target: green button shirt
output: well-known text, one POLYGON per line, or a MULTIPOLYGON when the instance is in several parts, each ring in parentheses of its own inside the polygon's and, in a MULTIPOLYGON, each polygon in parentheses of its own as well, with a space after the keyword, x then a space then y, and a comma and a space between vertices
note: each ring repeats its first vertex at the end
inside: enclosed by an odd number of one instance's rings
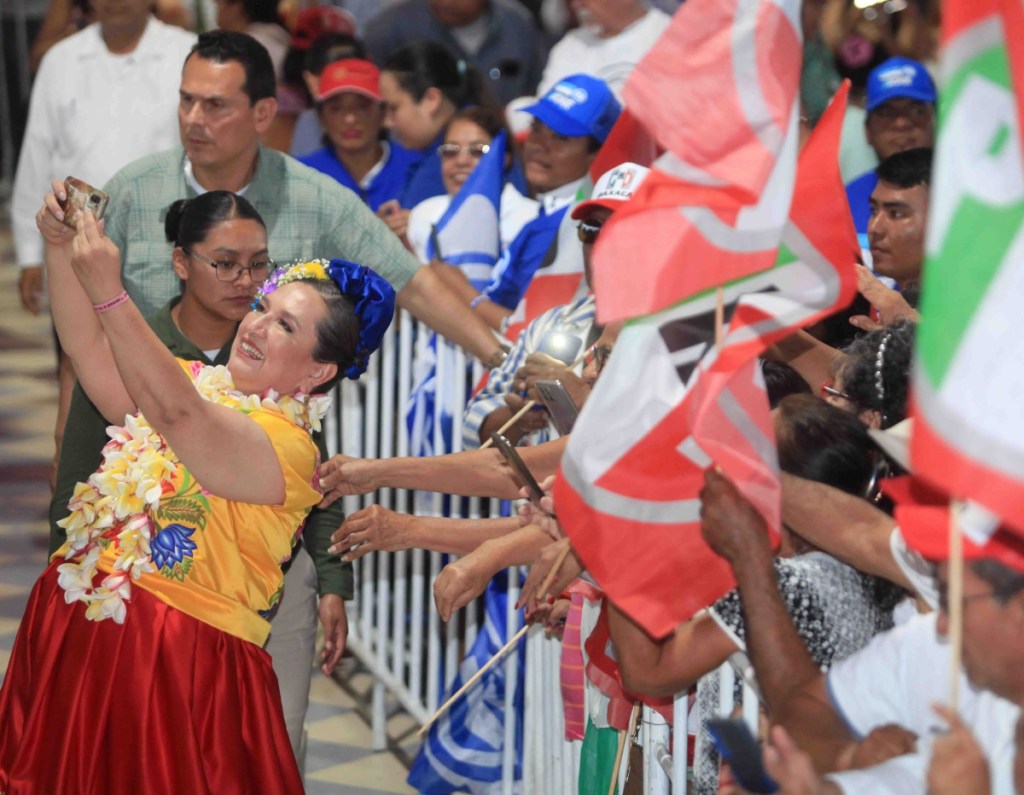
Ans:
MULTIPOLYGON (((353 193, 334 180, 274 150, 260 146, 255 176, 243 195, 259 211, 267 226, 271 258, 281 262, 300 258, 342 258, 370 267, 390 282, 397 292, 409 282, 421 264, 411 255, 393 232, 353 193)), ((106 233, 122 252, 122 278, 126 289, 144 315, 152 315, 181 291, 171 264, 172 245, 166 241, 164 222, 171 203, 198 195, 187 183, 184 170, 185 152, 179 147, 134 161, 116 174, 103 189, 111 196, 106 217, 106 233)))

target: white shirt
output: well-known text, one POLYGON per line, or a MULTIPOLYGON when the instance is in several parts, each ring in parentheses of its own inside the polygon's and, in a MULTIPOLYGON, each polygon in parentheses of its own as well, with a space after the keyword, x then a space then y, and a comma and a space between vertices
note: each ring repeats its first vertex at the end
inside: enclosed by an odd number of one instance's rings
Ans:
POLYGON ((585 73, 599 78, 605 82, 621 102, 622 89, 629 75, 669 24, 671 18, 661 10, 649 9, 646 14, 617 35, 606 38, 600 36, 600 28, 590 25, 571 30, 552 48, 536 94, 542 96, 560 80, 572 74, 585 73))
MULTIPOLYGON (((407 231, 407 238, 416 256, 424 263, 428 263, 427 246, 432 228, 446 211, 452 198, 446 194, 431 197, 417 204, 410 212, 407 231)), ((538 202, 523 196, 512 184, 506 183, 502 192, 500 204, 499 232, 501 241, 502 250, 506 249, 524 225, 535 217, 538 211, 538 202)))
POLYGON ((98 188, 122 167, 143 156, 175 146, 179 139, 177 116, 178 94, 183 63, 196 39, 196 35, 151 18, 134 52, 122 55, 111 54, 101 38, 99 25, 93 24, 55 45, 43 58, 32 91, 28 120, 12 195, 13 230, 17 264, 24 267, 43 263, 43 242, 33 219, 52 180, 74 176, 98 188))
MULTIPOLYGON (((875 795, 909 795, 926 792, 925 777, 930 757, 932 736, 945 729, 945 724, 932 710, 932 703, 949 703, 950 685, 950 651, 947 643, 936 635, 936 612, 911 618, 903 625, 877 636, 861 651, 838 663, 826 674, 830 699, 852 730, 865 737, 873 728, 894 722, 918 735, 918 751, 871 768, 834 774, 827 777, 840 785, 845 793, 871 793, 875 795)), ((974 689, 961 673, 960 688, 960 715, 989 760, 993 795, 1013 795, 1014 730, 1020 711, 1016 705, 989 692, 974 689)))

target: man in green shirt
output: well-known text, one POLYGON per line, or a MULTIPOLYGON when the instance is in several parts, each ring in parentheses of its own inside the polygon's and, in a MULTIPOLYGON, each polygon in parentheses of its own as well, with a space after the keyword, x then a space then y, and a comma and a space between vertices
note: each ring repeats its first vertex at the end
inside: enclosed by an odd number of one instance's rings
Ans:
POLYGON ((268 53, 254 38, 240 32, 214 31, 202 34, 183 68, 178 115, 182 147, 143 158, 121 169, 104 187, 111 198, 106 217, 106 233, 122 252, 122 278, 129 294, 144 313, 153 314, 177 293, 176 279, 166 266, 171 250, 163 235, 163 220, 170 203, 214 189, 229 190, 245 196, 266 221, 272 257, 279 261, 315 257, 348 259, 372 268, 386 278, 397 291, 397 303, 446 338, 461 345, 492 366, 503 360, 499 343, 483 322, 441 282, 434 271, 422 265, 350 189, 291 158, 260 145, 260 137, 268 128, 276 112, 274 72, 268 53))

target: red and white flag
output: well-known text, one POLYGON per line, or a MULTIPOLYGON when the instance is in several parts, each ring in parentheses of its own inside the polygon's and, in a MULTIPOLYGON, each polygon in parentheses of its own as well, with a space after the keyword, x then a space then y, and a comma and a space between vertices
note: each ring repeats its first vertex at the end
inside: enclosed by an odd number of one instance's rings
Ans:
POLYGON ((594 274, 599 319, 604 322, 656 312, 703 289, 771 267, 790 205, 796 162, 801 51, 800 0, 688 0, 627 82, 623 94, 630 111, 667 151, 655 163, 655 169, 635 197, 610 220, 595 247, 594 274), (644 268, 632 266, 642 256, 644 268))
POLYGON ((911 450, 912 469, 953 496, 974 500, 1002 519, 1006 526, 1024 535, 1024 416, 1020 408, 1024 343, 1019 324, 1024 298, 1024 42, 1024 7, 1019 0, 949 0, 943 7, 942 89, 939 100, 940 125, 932 185, 921 302, 922 321, 917 334, 913 389, 915 422, 911 450))
POLYGON ((659 313, 628 324, 575 427, 555 487, 555 501, 562 525, 588 570, 611 599, 653 635, 662 637, 733 586, 730 567, 708 549, 699 535, 699 493, 707 466, 718 464, 778 532, 780 508, 779 483, 772 426, 756 355, 771 343, 849 303, 855 291, 854 264, 858 247, 838 166, 838 147, 846 96, 845 86, 826 112, 801 155, 794 205, 774 267, 725 285, 723 346, 714 347, 716 295, 712 289, 659 313))

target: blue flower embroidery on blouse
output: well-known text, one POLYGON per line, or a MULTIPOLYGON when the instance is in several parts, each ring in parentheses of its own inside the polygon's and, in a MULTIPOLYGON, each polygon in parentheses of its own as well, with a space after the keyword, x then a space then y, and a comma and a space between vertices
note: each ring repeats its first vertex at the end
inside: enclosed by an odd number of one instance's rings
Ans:
POLYGON ((151 554, 152 560, 157 569, 173 568, 183 562, 185 558, 191 558, 193 552, 198 546, 190 538, 196 530, 180 524, 171 524, 164 527, 160 532, 156 534, 151 543, 151 554))

